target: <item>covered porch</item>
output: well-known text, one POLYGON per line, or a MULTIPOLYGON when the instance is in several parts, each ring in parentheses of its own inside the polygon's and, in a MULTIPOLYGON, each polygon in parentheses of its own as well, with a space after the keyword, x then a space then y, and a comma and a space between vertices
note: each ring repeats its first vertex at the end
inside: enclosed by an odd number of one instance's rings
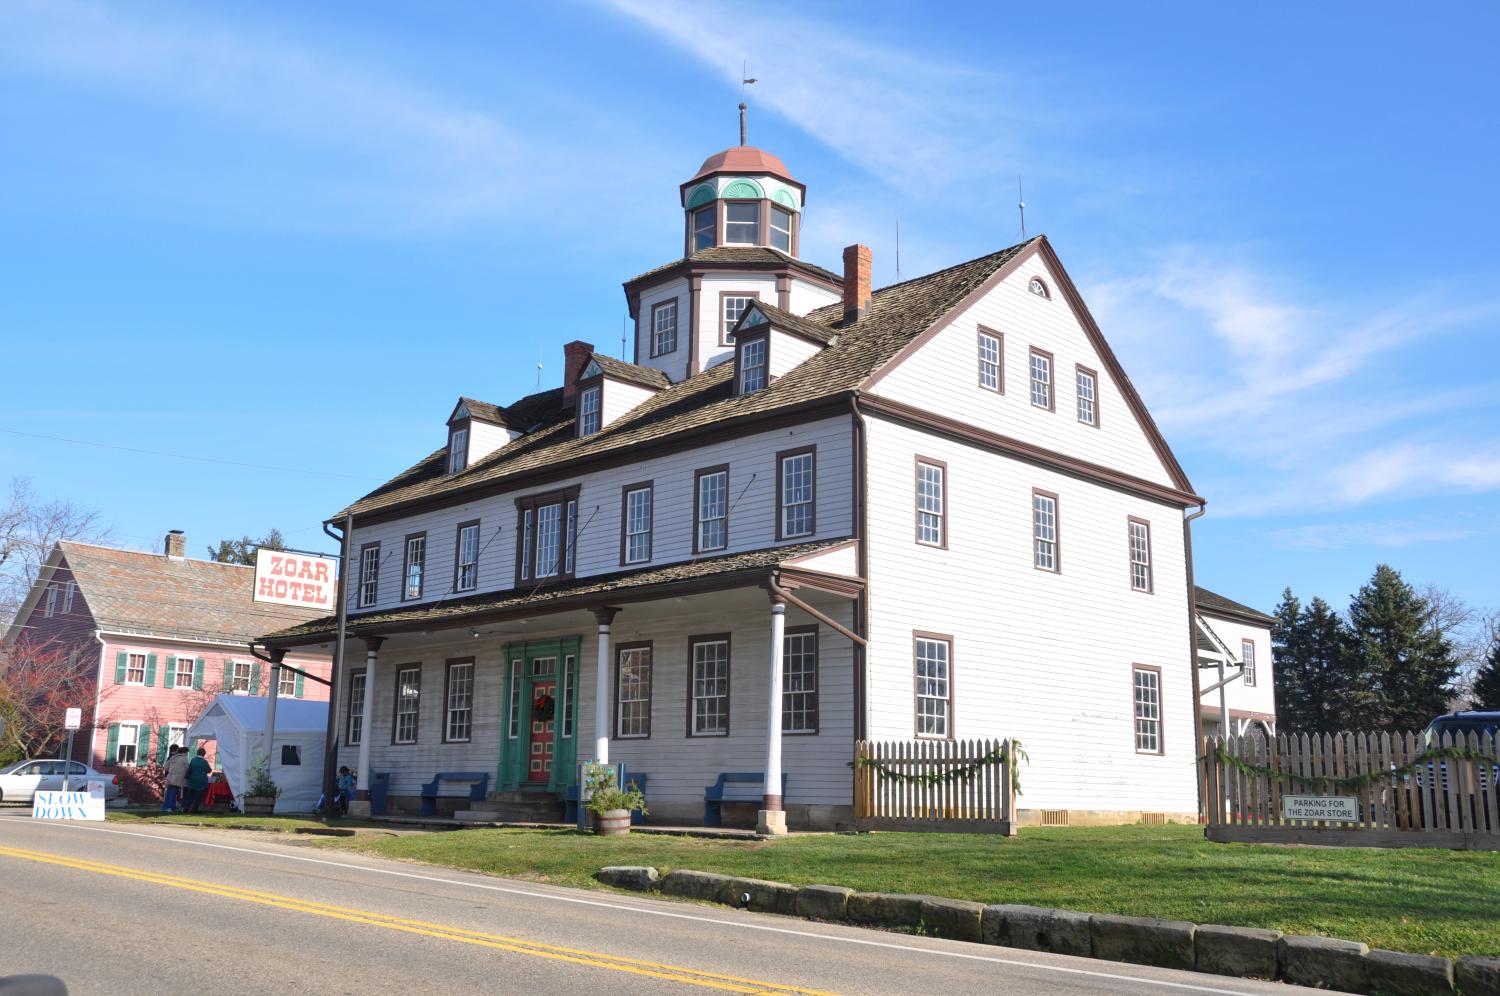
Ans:
MULTIPOLYGON (((853 759, 856 723, 857 600, 863 591, 845 542, 786 547, 582 580, 522 595, 509 592, 350 618, 338 693, 339 761, 357 772, 362 809, 378 774, 390 816, 420 813, 424 789, 440 774, 486 775, 482 802, 466 794, 473 781, 440 784, 437 815, 523 816, 501 822, 556 822, 583 760, 623 763, 630 776, 643 775, 650 823, 701 827, 705 816, 705 789, 725 773, 756 774, 753 784, 734 781, 721 808, 724 825, 768 833, 853 826, 853 759)), ((288 632, 267 639, 273 645, 298 637, 288 632)))

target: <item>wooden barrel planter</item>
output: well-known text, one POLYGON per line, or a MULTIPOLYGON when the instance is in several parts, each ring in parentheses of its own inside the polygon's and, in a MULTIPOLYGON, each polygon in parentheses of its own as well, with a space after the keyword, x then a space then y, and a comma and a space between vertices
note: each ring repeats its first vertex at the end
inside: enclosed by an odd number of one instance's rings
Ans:
POLYGON ((242 798, 243 815, 250 816, 268 816, 274 814, 275 796, 246 796, 242 798))
POLYGON ((627 835, 630 831, 631 823, 629 810, 619 809, 609 811, 596 815, 594 828, 597 835, 606 836, 616 836, 627 835))

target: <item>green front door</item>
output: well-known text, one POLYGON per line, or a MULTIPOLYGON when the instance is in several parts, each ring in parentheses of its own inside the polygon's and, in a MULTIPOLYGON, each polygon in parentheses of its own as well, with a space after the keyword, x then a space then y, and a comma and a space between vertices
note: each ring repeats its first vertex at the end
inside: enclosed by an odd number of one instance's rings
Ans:
POLYGON ((505 686, 501 746, 497 782, 503 792, 524 787, 542 788, 560 794, 573 782, 576 751, 578 664, 581 637, 573 637, 512 643, 505 647, 505 686))

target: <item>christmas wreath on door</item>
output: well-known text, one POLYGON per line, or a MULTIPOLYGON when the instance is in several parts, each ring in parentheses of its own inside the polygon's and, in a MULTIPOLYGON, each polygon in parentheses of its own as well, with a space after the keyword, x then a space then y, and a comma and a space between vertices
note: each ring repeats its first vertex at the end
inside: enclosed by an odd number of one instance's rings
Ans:
POLYGON ((553 720, 555 713, 555 700, 552 695, 542 692, 537 695, 532 704, 532 720, 545 723, 553 720))

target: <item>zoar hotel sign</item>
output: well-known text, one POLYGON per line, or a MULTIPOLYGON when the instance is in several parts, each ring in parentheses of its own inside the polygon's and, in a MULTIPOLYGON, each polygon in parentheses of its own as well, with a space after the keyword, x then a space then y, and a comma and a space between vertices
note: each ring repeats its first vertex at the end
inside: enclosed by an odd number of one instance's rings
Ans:
POLYGON ((337 559, 262 549, 257 551, 254 580, 254 601, 335 611, 336 599, 337 559))

